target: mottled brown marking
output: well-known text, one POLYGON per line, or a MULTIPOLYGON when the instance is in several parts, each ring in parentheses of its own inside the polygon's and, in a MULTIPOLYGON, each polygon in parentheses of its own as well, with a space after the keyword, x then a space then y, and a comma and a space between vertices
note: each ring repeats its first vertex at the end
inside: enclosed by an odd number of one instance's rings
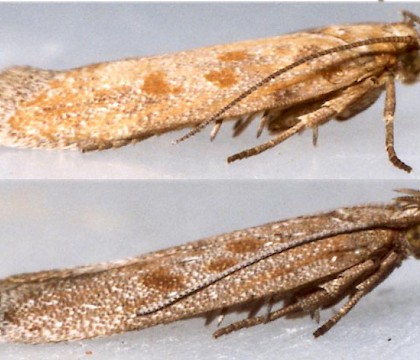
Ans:
POLYGON ((145 77, 142 89, 145 92, 151 95, 166 95, 170 93, 176 93, 180 92, 182 88, 180 87, 175 88, 170 85, 167 81, 165 73, 161 71, 157 71, 150 74, 145 77))
POLYGON ((249 54, 245 51, 231 51, 219 55, 218 58, 219 60, 228 62, 241 61, 245 60, 249 58, 249 54))
MULTIPOLYGON (((102 150, 114 147, 119 147, 170 131, 195 126, 191 132, 176 141, 184 140, 217 119, 249 118, 253 114, 266 113, 272 109, 287 111, 292 107, 307 109, 311 101, 331 97, 335 108, 323 104, 302 122, 290 127, 283 125, 284 132, 265 143, 229 157, 228 162, 256 155, 273 147, 307 128, 316 128, 333 118, 333 114, 351 106, 352 110, 344 115, 355 114, 360 96, 349 97, 364 90, 363 79, 383 81, 388 73, 408 84, 417 80, 419 52, 416 47, 419 37, 415 27, 414 16, 405 14, 403 22, 388 24, 363 24, 325 27, 318 30, 215 46, 178 53, 96 64, 63 71, 48 71, 27 67, 14 67, 0 72, 0 145, 5 146, 54 149, 78 148, 82 151, 102 150), (321 70, 341 64, 343 76, 334 72, 323 74, 321 70), (290 93, 284 93, 284 89, 291 89, 290 93)), ((396 166, 408 171, 398 159, 393 148, 393 120, 388 122, 386 134, 386 146, 391 162, 396 166)), ((264 118, 261 129, 273 122, 264 118)), ((376 85, 371 82, 371 93, 376 85)), ((383 89, 382 82, 376 86, 383 89)))
POLYGON ((208 272, 218 273, 227 269, 235 265, 236 263, 235 259, 229 258, 219 258, 212 261, 206 266, 206 270, 210 271, 208 272))
POLYGON ((127 268, 129 267, 131 271, 138 272, 142 271, 147 268, 151 265, 152 261, 148 260, 144 260, 146 261, 143 261, 129 265, 127 268))
POLYGON ((204 75, 205 79, 211 82, 215 85, 220 87, 223 88, 229 87, 235 85, 237 82, 236 77, 233 70, 227 68, 219 71, 211 71, 204 75))
POLYGON ((331 83, 335 84, 339 84, 342 80, 343 75, 345 70, 339 65, 334 65, 336 66, 330 66, 327 68, 321 71, 321 76, 331 83))
MULTIPOLYGON (((0 341, 36 343, 83 339, 130 331, 225 309, 233 310, 246 304, 264 299, 286 300, 285 307, 270 313, 269 322, 287 314, 305 312, 328 307, 349 296, 348 302, 329 320, 315 332, 315 337, 323 334, 352 308, 356 302, 378 285, 409 255, 418 256, 420 245, 418 241, 420 222, 420 190, 401 190, 402 195, 391 204, 356 206, 272 223, 205 239, 126 260, 77 268, 23 274, 0 280, 0 341), (262 246, 258 248, 256 233, 262 246), (245 255, 240 252, 256 250, 245 255)), ((244 319, 245 325, 241 322, 217 331, 215 336, 268 321, 266 315, 244 319)))
POLYGON ((19 322, 19 320, 15 315, 16 311, 10 310, 3 314, 3 322, 7 323, 8 322, 12 323, 15 322, 19 322))
POLYGON ((144 285, 156 290, 162 291, 173 291, 178 289, 183 286, 184 281, 182 276, 171 274, 169 273, 170 269, 160 268, 156 268, 158 269, 146 273, 142 280, 144 285))
POLYGON ((311 45, 306 45, 302 46, 302 51, 305 53, 311 54, 315 54, 323 50, 323 48, 319 45, 309 44, 311 45))
POLYGON ((281 58, 288 56, 290 56, 290 46, 284 45, 274 46, 274 50, 277 56, 278 56, 281 58))
POLYGON ((242 239, 239 241, 233 241, 225 245, 226 250, 235 253, 243 253, 254 252, 261 248, 262 244, 264 243, 260 240, 252 238, 248 238, 250 239, 242 239))
POLYGON ((38 326, 31 324, 28 329, 28 331, 35 333, 40 333, 42 330, 43 329, 39 326, 38 326))

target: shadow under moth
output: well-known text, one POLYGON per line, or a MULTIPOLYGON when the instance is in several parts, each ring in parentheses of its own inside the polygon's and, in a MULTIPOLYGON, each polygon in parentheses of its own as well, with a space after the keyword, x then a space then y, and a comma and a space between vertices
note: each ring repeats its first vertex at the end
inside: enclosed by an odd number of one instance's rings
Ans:
POLYGON ((220 45, 165 55, 130 59, 95 64, 64 71, 56 71, 18 66, 0 72, 0 144, 5 146, 54 149, 75 148, 86 151, 118 147, 170 131, 190 127, 194 128, 175 142, 185 140, 209 124, 215 124, 211 136, 213 140, 224 120, 234 120, 233 135, 237 136, 257 117, 261 118, 257 136, 266 128, 274 135, 269 141, 228 157, 228 162, 253 156, 273 147, 290 137, 308 128, 313 129, 313 140, 316 144, 318 127, 332 119, 343 120, 349 119, 373 104, 384 90, 386 94, 384 115, 386 127, 386 150, 393 165, 409 173, 412 168, 398 158, 394 149, 395 77, 406 83, 416 82, 420 71, 418 17, 408 12, 404 12, 403 22, 330 26, 277 37, 220 45))
POLYGON ((11 276, 0 280, 0 341, 32 343, 58 342, 104 336, 143 328, 201 315, 211 318, 216 314, 240 309, 249 311, 249 316, 242 320, 220 328, 214 333, 216 337, 292 314, 310 314, 319 320, 319 311, 346 299, 341 309, 314 332, 316 337, 325 333, 353 308, 363 296, 370 292, 409 256, 420 257, 420 191, 405 189, 391 204, 365 205, 343 208, 323 213, 284 220, 228 233, 123 260, 70 269, 52 270, 11 276), (265 304, 267 309, 266 314, 258 315, 265 304))

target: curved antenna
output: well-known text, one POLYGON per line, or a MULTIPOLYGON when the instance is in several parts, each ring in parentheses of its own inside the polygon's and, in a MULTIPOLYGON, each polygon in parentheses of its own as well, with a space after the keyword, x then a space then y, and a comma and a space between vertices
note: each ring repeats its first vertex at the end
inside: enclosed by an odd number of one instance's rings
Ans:
POLYGON ((405 10, 401 11, 401 12, 403 16, 403 21, 413 26, 415 23, 419 25, 420 25, 420 17, 409 11, 405 10))
MULTIPOLYGON (((186 134, 174 141, 173 144, 176 144, 185 140, 191 137, 199 132, 211 123, 219 119, 221 115, 222 115, 263 86, 287 72, 299 66, 324 56, 348 50, 359 47, 376 44, 389 43, 417 43, 417 40, 411 36, 392 36, 386 37, 373 38, 359 41, 344 45, 339 46, 324 50, 305 56, 294 62, 270 74, 249 88, 223 107, 208 119, 202 122, 186 134)), ((413 14, 407 12, 406 15, 411 17, 413 14)))
POLYGON ((394 199, 397 203, 401 204, 404 208, 418 210, 416 211, 420 212, 420 190, 405 188, 398 188, 400 189, 395 189, 394 191, 402 195, 395 198, 394 199))
POLYGON ((137 316, 144 316, 158 311, 181 300, 182 299, 213 284, 234 273, 257 263, 265 259, 296 247, 333 236, 350 233, 358 231, 367 230, 383 226, 389 226, 389 222, 384 224, 372 222, 374 223, 354 224, 353 223, 351 228, 342 228, 334 230, 329 230, 309 235, 301 239, 291 241, 285 244, 279 244, 268 250, 250 258, 231 267, 220 273, 210 277, 197 285, 180 292, 157 303, 150 306, 147 306, 137 312, 137 316))

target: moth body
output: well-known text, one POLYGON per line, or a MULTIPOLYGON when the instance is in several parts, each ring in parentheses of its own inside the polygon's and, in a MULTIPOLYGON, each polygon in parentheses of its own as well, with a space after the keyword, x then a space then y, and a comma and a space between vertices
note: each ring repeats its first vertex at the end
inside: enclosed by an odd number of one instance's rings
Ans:
MULTIPOLYGON (((75 148, 85 151, 118 147, 170 131, 190 127, 196 128, 217 120, 217 129, 224 120, 236 119, 242 131, 256 114, 262 114, 261 131, 265 126, 275 135, 270 142, 230 157, 231 161, 260 153, 306 128, 315 128, 333 118, 344 120, 351 117, 373 104, 381 93, 396 77, 405 82, 416 82, 420 66, 419 53, 419 36, 415 28, 418 18, 406 12, 404 22, 331 26, 287 35, 215 46, 165 55, 131 59, 96 64, 65 71, 49 71, 26 67, 13 67, 0 72, 0 144, 7 146, 56 149, 75 148), (322 52, 355 43, 366 40, 366 44, 319 56, 322 52), (271 75, 296 63, 300 64, 264 83, 256 86, 271 75), (374 39, 383 41, 369 42, 374 39)), ((387 110, 387 151, 393 164, 409 172, 410 168, 398 159, 393 148, 392 109, 387 110)), ((396 101, 393 97, 388 100, 388 108, 396 101)))
POLYGON ((264 300, 274 304, 285 300, 283 307, 273 308, 269 316, 254 316, 215 331, 217 337, 238 329, 266 322, 288 314, 313 314, 348 297, 348 301, 342 309, 315 332, 316 336, 321 335, 331 327, 365 295, 387 277, 408 255, 420 255, 420 191, 409 190, 393 203, 386 205, 369 205, 339 209, 324 213, 275 222, 229 233, 120 261, 70 269, 55 270, 11 276, 0 281, 0 341, 35 343, 67 341, 109 335, 171 322, 185 318, 244 307, 253 309, 264 300))

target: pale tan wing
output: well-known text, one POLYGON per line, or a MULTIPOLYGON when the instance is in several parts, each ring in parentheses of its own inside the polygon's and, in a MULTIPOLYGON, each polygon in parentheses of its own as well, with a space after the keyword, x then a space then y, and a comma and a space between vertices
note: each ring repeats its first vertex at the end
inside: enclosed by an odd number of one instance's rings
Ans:
MULTIPOLYGON (((393 35, 398 27, 403 27, 406 34, 414 31, 405 24, 378 25, 333 27, 266 39, 262 39, 217 46, 155 57, 132 59, 93 65, 62 72, 51 72, 28 68, 13 68, 0 74, 0 136, 2 145, 53 148, 78 147, 85 150, 124 145, 127 141, 142 139, 171 130, 196 125, 208 118, 231 100, 271 73, 309 54, 368 37, 393 35), (14 77, 20 78, 15 84, 14 77)), ((404 50, 404 44, 381 44, 327 56, 301 66, 287 73, 276 81, 258 90, 225 114, 227 118, 256 113, 266 109, 285 108, 297 103, 312 100, 346 87, 364 78, 381 74, 384 69, 395 66, 398 53, 404 50)))
MULTIPOLYGON (((279 244, 284 244, 286 251, 288 244, 292 241, 303 239, 309 235, 308 228, 314 235, 335 232, 341 233, 359 221, 359 212, 362 217, 368 209, 373 209, 371 219, 372 223, 384 223, 393 210, 393 207, 389 206, 389 211, 376 211, 375 207, 368 207, 358 207, 350 208, 352 216, 345 221, 341 220, 338 224, 337 219, 343 217, 342 213, 346 213, 346 208, 327 213, 317 215, 300 217, 249 228, 215 236, 178 246, 173 247, 127 259, 99 263, 92 265, 63 269, 58 269, 13 275, 0 280, 0 292, 23 284, 35 284, 60 280, 71 279, 80 275, 95 275, 105 271, 129 266, 133 264, 140 268, 147 269, 156 268, 159 264, 194 263, 206 262, 206 259, 213 259, 218 258, 218 254, 222 254, 227 251, 237 255, 240 262, 244 261, 256 254, 263 247, 267 249, 272 248, 279 244)), ((191 272, 197 271, 192 266, 191 272)))
MULTIPOLYGON (((289 291, 340 272, 380 252, 386 251, 392 245, 398 230, 384 229, 379 241, 371 242, 372 228, 392 223, 397 209, 393 206, 383 207, 367 206, 355 208, 342 209, 328 213, 267 224, 214 237, 135 258, 106 270, 102 264, 95 270, 95 266, 72 270, 23 275, 29 280, 0 291, 0 316, 3 320, 2 336, 12 341, 42 342, 47 341, 58 341, 103 335, 145 327, 235 305, 255 299, 289 291), (240 264, 248 263, 259 256, 260 260, 212 283, 206 283, 219 274, 240 264), (165 306, 165 301, 188 291, 189 295, 165 306), (154 308, 158 310, 144 316, 139 316, 139 310, 154 308), (276 255, 261 257, 271 251, 276 255), (309 237, 320 240, 308 243, 309 237), (300 240, 304 245, 293 247, 300 240)), ((407 226, 407 218, 401 215, 392 226, 407 226)), ((11 284, 7 278, 2 283, 11 284)))
MULTIPOLYGON (((336 245, 327 250, 325 261, 329 261, 340 252, 339 247, 346 251, 350 261, 353 238, 345 234, 383 226, 392 223, 391 227, 396 227, 392 222, 396 210, 394 206, 384 207, 367 206, 363 207, 345 208, 313 216, 308 216, 267 224, 214 237, 174 249, 174 255, 160 258, 158 263, 172 272, 179 270, 178 276, 185 274, 183 285, 177 289, 165 292, 149 292, 150 297, 143 307, 139 308, 139 313, 147 314, 175 302, 179 299, 211 284, 226 286, 224 280, 233 282, 228 287, 233 288, 235 283, 242 287, 245 283, 237 278, 247 279, 253 266, 258 267, 265 259, 269 263, 275 262, 280 271, 293 276, 295 262, 301 258, 311 259, 309 255, 303 255, 305 246, 310 254, 313 250, 313 258, 318 260, 322 258, 317 248, 324 248, 322 242, 326 238, 342 235, 341 241, 333 240, 336 245), (227 274, 232 274, 231 279, 225 279, 227 274), (301 251, 297 258, 294 256, 301 251)), ((272 289, 285 290, 292 285, 277 278, 277 285, 272 289)), ((257 287, 253 295, 238 289, 238 293, 244 293, 246 298, 258 297, 257 293, 262 290, 257 287)), ((337 273, 350 265, 343 260, 337 262, 337 273)), ((401 221, 402 227, 406 226, 404 215, 401 221)), ((325 275, 332 269, 325 266, 325 275)), ((320 269, 317 276, 323 272, 320 260, 320 269)), ((309 259, 308 267, 314 266, 309 259)), ((361 257, 368 256, 365 252, 361 257)))

